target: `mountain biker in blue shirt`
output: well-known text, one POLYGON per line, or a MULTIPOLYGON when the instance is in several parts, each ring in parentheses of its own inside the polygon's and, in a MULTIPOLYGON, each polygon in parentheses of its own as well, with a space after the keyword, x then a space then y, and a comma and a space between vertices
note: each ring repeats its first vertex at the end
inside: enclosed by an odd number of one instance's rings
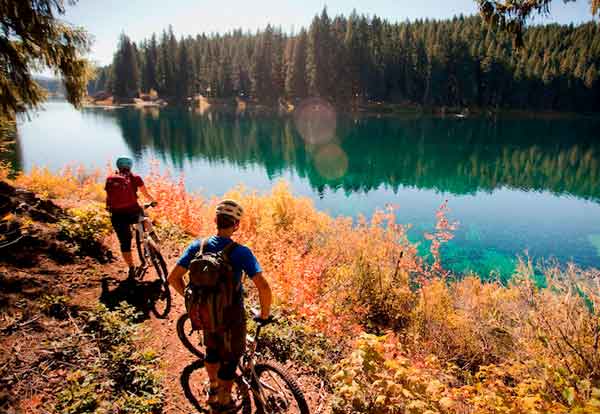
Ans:
MULTIPOLYGON (((239 244, 229 253, 229 261, 233 269, 233 281, 235 286, 240 286, 233 297, 237 310, 232 318, 233 322, 231 329, 231 348, 229 352, 225 351, 224 340, 222 335, 204 332, 204 339, 206 347, 206 355, 205 364, 210 383, 208 404, 218 412, 227 412, 234 407, 231 397, 231 390, 238 362, 245 349, 246 333, 246 325, 241 282, 242 272, 246 273, 258 290, 261 310, 260 319, 269 319, 272 296, 270 287, 255 256, 248 247, 239 244)), ((218 252, 222 250, 232 242, 231 237, 238 229, 243 210, 239 204, 232 200, 223 200, 217 205, 215 221, 218 233, 204 240, 204 252, 218 252)), ((197 240, 190 244, 170 273, 168 281, 179 294, 184 296, 185 287, 183 277, 189 269, 190 263, 201 249, 201 242, 197 240)))

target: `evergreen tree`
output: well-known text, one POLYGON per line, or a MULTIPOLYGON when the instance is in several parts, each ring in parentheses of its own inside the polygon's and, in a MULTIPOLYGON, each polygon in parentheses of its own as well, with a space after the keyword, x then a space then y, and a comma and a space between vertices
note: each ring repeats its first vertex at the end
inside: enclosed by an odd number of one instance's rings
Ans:
POLYGON ((144 63, 142 75, 142 89, 144 92, 148 92, 152 89, 157 91, 159 89, 158 82, 158 45, 156 35, 153 34, 149 42, 146 43, 144 50, 144 63))
MULTIPOLYGON (((65 14, 64 0, 5 0, 0 3, 0 80, 0 118, 6 116, 10 119, 14 118, 16 113, 37 107, 46 98, 43 89, 33 80, 32 69, 41 65, 49 68, 62 77, 69 102, 76 106, 80 105, 85 94, 87 83, 92 71, 83 56, 89 47, 88 35, 83 30, 72 27, 59 20, 58 16, 65 14)), ((68 2, 74 4, 76 0, 68 2)))
POLYGON ((302 29, 293 44, 292 61, 288 64, 288 68, 286 80, 286 95, 290 98, 302 99, 308 96, 306 72, 307 35, 306 30, 302 29))
POLYGON ((193 63, 187 43, 181 38, 178 54, 178 59, 177 72, 175 84, 175 94, 174 98, 177 103, 185 103, 192 93, 193 79, 194 81, 193 70, 193 63))
POLYGON ((591 65, 587 71, 586 74, 584 82, 586 87, 589 89, 592 89, 598 77, 598 73, 597 70, 594 65, 591 65))
POLYGON ((125 34, 121 34, 119 41, 119 45, 115 57, 113 67, 113 93, 117 100, 128 100, 134 98, 137 94, 139 90, 139 72, 137 58, 137 52, 135 46, 125 34))
POLYGON ((330 52, 332 47, 330 27, 331 23, 328 15, 326 9, 323 9, 321 16, 315 16, 309 30, 308 36, 307 59, 307 76, 310 94, 315 96, 328 97, 332 96, 331 84, 329 75, 332 68, 330 57, 330 52))

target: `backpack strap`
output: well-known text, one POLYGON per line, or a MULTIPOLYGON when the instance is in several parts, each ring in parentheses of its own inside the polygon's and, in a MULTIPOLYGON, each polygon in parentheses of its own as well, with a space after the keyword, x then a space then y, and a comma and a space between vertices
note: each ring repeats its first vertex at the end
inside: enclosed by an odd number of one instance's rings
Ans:
POLYGON ((234 248, 236 248, 239 244, 233 241, 230 243, 222 249, 222 253, 227 261, 231 260, 230 259, 230 255, 234 248))
POLYGON ((200 255, 204 254, 204 250, 206 245, 206 239, 201 239, 200 244, 200 248, 199 253, 200 255))

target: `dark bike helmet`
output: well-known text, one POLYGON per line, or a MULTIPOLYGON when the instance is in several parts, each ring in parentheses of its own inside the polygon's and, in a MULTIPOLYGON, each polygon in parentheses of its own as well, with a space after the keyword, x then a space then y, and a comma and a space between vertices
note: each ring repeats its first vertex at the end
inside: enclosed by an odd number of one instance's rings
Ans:
POLYGON ((123 169, 127 169, 131 170, 131 169, 133 165, 133 159, 127 156, 122 156, 118 158, 116 162, 116 166, 119 170, 123 169))

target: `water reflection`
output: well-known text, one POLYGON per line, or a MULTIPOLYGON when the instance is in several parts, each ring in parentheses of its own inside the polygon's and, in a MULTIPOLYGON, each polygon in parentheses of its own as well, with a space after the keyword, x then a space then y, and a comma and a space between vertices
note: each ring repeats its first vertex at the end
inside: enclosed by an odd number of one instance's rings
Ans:
MULTIPOLYGON (((429 189, 456 194, 473 194, 482 190, 490 192, 500 188, 541 191, 546 190, 561 195, 569 195, 596 201, 600 200, 600 147, 596 135, 600 128, 599 121, 506 119, 493 122, 477 119, 337 119, 334 137, 323 142, 304 138, 293 118, 241 116, 213 113, 209 117, 181 111, 161 110, 140 111, 127 109, 114 111, 88 111, 86 116, 115 118, 132 153, 141 154, 148 148, 181 169, 184 161, 198 158, 214 162, 226 161, 241 166, 258 163, 265 168, 270 178, 290 169, 308 181, 312 188, 321 192, 326 188, 342 188, 348 193, 371 191, 382 186, 395 191, 402 187, 429 189)), ((307 128, 304 134, 314 138, 322 136, 307 128)))
POLYGON ((597 139, 600 122, 596 120, 473 119, 405 118, 345 118, 313 104, 301 117, 251 116, 246 113, 196 113, 163 109, 75 110, 65 103, 49 103, 46 110, 19 125, 19 147, 14 152, 23 169, 30 170, 33 165, 43 165, 55 170, 74 160, 91 168, 104 168, 107 161, 122 153, 131 153, 139 158, 135 169, 145 175, 151 158, 162 159, 164 166, 182 173, 188 189, 208 195, 219 195, 239 182, 259 191, 271 189, 274 179, 283 178, 289 182, 295 194, 311 197, 318 208, 334 215, 355 216, 360 213, 370 216, 373 211, 388 204, 399 206, 398 222, 412 224, 410 235, 419 241, 423 231, 432 231, 436 207, 448 198, 452 217, 461 223, 454 239, 443 248, 444 265, 457 271, 475 270, 483 274, 500 269, 505 276, 512 272, 516 255, 528 251, 534 258, 555 257, 562 262, 572 260, 583 266, 600 266, 600 172, 598 168, 600 145, 597 139))

